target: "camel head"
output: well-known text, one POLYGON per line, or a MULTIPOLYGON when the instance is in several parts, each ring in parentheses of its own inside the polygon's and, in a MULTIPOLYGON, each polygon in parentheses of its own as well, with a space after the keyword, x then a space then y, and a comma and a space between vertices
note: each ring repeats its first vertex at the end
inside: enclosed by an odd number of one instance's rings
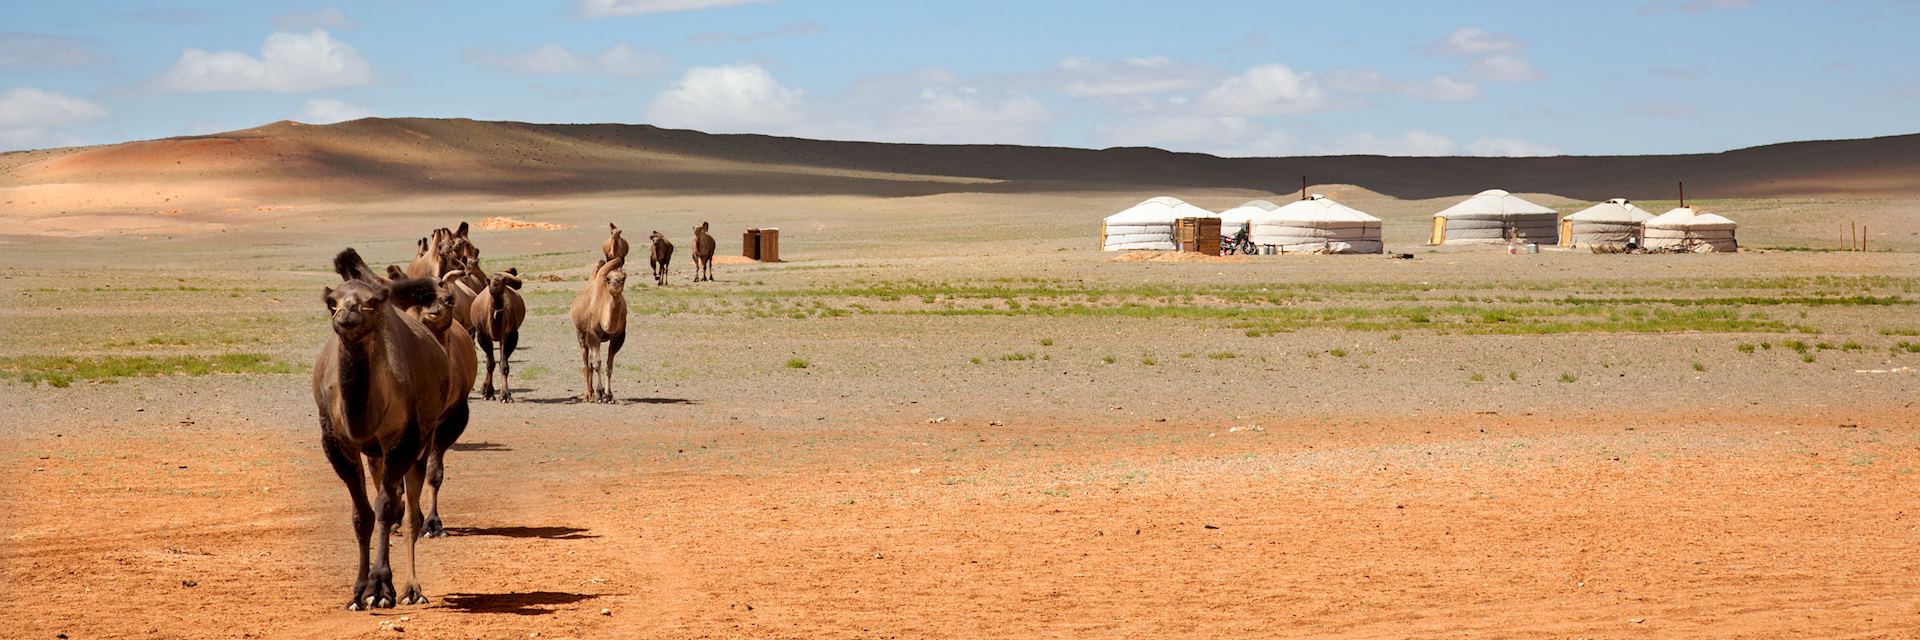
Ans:
POLYGON ((522 286, 522 281, 514 270, 511 269, 507 272, 497 273, 492 276, 487 287, 489 295, 497 300, 503 295, 506 289, 519 290, 522 286))
POLYGON ((468 262, 477 262, 479 255, 479 250, 471 241, 469 234, 469 225, 463 221, 449 236, 447 253, 453 260, 453 268, 465 269, 468 262))
POLYGON ((377 329, 382 317, 382 307, 388 303, 386 287, 360 280, 349 280, 337 288, 324 288, 323 297, 331 316, 331 328, 342 339, 349 342, 359 342, 365 339, 377 329))
POLYGON ((429 239, 424 237, 417 240, 417 248, 416 257, 425 255, 428 251, 429 247, 429 239))
POLYGON ((651 232, 649 237, 651 242, 657 243, 665 239, 665 236, 657 230, 651 232))
POLYGON ((454 320, 456 310, 456 299, 452 288, 455 282, 464 276, 466 272, 457 270, 443 274, 431 302, 418 308, 422 324, 437 334, 443 332, 454 320))
POLYGON ((627 274, 624 270, 618 269, 614 269, 607 272, 604 276, 604 286, 608 296, 614 299, 618 300, 623 298, 624 288, 627 278, 627 274))
POLYGON ((703 221, 701 224, 693 228, 696 236, 703 236, 708 234, 710 226, 708 222, 703 221))

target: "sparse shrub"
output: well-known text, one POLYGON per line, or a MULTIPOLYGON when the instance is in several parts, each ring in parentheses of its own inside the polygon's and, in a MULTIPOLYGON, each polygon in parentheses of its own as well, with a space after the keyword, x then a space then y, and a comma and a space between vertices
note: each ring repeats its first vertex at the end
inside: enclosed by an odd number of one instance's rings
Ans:
POLYGON ((1823 341, 1816 344, 1815 347, 1820 350, 1830 350, 1836 347, 1830 342, 1823 341))
POLYGON ((1703 363, 1696 361, 1692 363, 1693 370, 1697 372, 1704 372, 1708 369, 1703 363))
POLYGON ((1340 348, 1336 348, 1328 351, 1329 355, 1332 355, 1333 357, 1340 358, 1346 357, 1349 354, 1345 350, 1340 348))
POLYGON ((807 360, 796 357, 786 361, 785 366, 791 369, 804 369, 809 368, 810 364, 807 360))
POLYGON ((1143 356, 1140 361, 1141 364, 1147 366, 1154 366, 1158 364, 1158 360, 1151 356, 1143 356))
POLYGON ((1809 345, 1803 341, 1796 339, 1783 341, 1782 345, 1785 347, 1800 353, 1805 353, 1809 350, 1809 345))
POLYGON ((1910 328, 1883 328, 1879 330, 1880 334, 1886 336, 1920 336, 1920 329, 1910 328))
POLYGON ((1920 343, 1902 340, 1893 347, 1894 352, 1920 353, 1920 343))
POLYGON ((1749 343, 1741 343, 1736 346, 1736 350, 1742 353, 1753 354, 1756 349, 1756 345, 1749 343))
POLYGON ((1470 382, 1483 382, 1485 378, 1483 374, 1477 372, 1470 374, 1470 382))
POLYGON ((1389 335, 1389 339, 1392 341, 1398 341, 1402 340, 1402 335, 1397 333, 1389 335))
POLYGON ((1024 361, 1036 359, 1036 354, 1032 352, 1015 352, 1017 353, 1004 354, 998 358, 1003 361, 1024 361))
POLYGON ((1840 346, 1843 351, 1855 351, 1864 349, 1864 346, 1855 341, 1847 341, 1840 346))
POLYGON ((1572 383, 1577 381, 1578 377, 1572 373, 1562 372, 1558 377, 1558 381, 1562 383, 1572 383))
POLYGON ((1768 341, 1764 341, 1760 343, 1760 348, 1763 350, 1770 350, 1773 348, 1773 344, 1768 341))
POLYGON ((1224 360, 1236 358, 1238 356, 1234 352, 1226 351, 1208 353, 1207 358, 1214 360, 1224 360))
POLYGON ((1815 356, 1811 353, 1802 353, 1802 361, 1805 363, 1812 363, 1816 361, 1815 356))
POLYGON ((1054 346, 1054 340, 1050 338, 1044 338, 1039 341, 1040 346, 1054 346))
POLYGON ((982 363, 981 357, 980 359, 978 356, 970 358, 970 363, 977 365, 982 363))
POLYGON ((1102 356, 1102 361, 1106 364, 1114 364, 1117 360, 1114 356, 1110 355, 1102 356))
POLYGON ((1516 371, 1509 371, 1507 374, 1507 378, 1511 381, 1517 381, 1518 377, 1516 371))

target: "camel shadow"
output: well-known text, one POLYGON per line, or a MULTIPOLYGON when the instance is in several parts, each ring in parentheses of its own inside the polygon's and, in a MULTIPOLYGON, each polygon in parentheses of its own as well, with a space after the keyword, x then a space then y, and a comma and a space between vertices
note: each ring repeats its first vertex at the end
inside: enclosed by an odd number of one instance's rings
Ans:
POLYGON ((626 398, 623 403, 656 404, 695 405, 701 402, 686 398, 641 397, 626 398))
POLYGON ((578 404, 582 403, 581 399, 577 396, 565 396, 561 397, 541 398, 516 399, 516 402, 521 402, 535 404, 553 405, 562 404, 578 404))
POLYGON ((470 443, 456 443, 452 445, 451 450, 462 452, 502 452, 513 451, 512 448, 498 443, 488 442, 474 442, 470 443))
POLYGON ((559 526, 536 527, 512 526, 504 527, 449 527, 445 530, 452 536, 493 536, 517 538, 532 538, 552 540, 569 540, 597 538, 601 536, 587 534, 588 529, 559 526))
POLYGON ((598 595, 547 591, 531 591, 495 594, 463 593, 452 593, 444 595, 443 602, 445 607, 465 613, 492 613, 528 616, 554 614, 561 606, 574 604, 602 597, 598 595))

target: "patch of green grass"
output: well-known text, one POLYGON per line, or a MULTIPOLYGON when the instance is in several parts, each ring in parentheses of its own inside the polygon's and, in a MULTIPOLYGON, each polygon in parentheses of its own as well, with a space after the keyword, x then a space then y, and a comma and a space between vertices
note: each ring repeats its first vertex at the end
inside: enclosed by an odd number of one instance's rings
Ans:
POLYGON ((1846 351, 1855 351, 1864 349, 1864 346, 1857 342, 1849 340, 1840 345, 1841 350, 1846 351))
POLYGON ((970 363, 977 365, 982 363, 981 357, 980 359, 978 356, 970 358, 970 363))
POLYGON ((1507 374, 1507 378, 1511 381, 1518 381, 1517 371, 1509 371, 1507 374))
POLYGON ((1102 362, 1109 365, 1114 364, 1117 360, 1115 356, 1107 355, 1102 357, 1102 362))
POLYGON ((792 369, 805 369, 810 367, 809 361, 794 356, 785 362, 785 367, 792 369))
POLYGON ((1578 376, 1567 372, 1561 372, 1557 378, 1560 383, 1572 383, 1578 381, 1578 376))
POLYGON ((1693 370, 1697 372, 1704 372, 1708 369, 1703 363, 1696 361, 1692 363, 1693 370))
POLYGON ((1210 352, 1207 356, 1210 360, 1224 360, 1233 359, 1237 357, 1236 353, 1229 351, 1210 352))
POLYGON ((1901 327, 1899 328, 1881 328, 1879 331, 1880 335, 1887 336, 1920 336, 1920 329, 1901 327))
POLYGON ((1025 361, 1037 359, 1035 353, 1031 352, 1015 352, 1017 353, 1002 354, 998 359, 1002 361, 1025 361))
POLYGON ((1347 357, 1348 353, 1346 350, 1340 348, 1336 348, 1328 351, 1328 354, 1334 357, 1339 358, 1347 357))
POLYGON ((0 358, 0 379, 11 378, 34 385, 45 382, 54 387, 66 387, 76 380, 113 380, 121 378, 180 375, 196 376, 218 374, 278 374, 295 372, 295 368, 261 353, 238 353, 207 356, 113 356, 91 357, 53 356, 25 356, 0 358))
POLYGON ((1039 341, 1040 346, 1053 346, 1056 342, 1050 338, 1044 338, 1039 341))
POLYGON ((1831 350, 1836 347, 1830 342, 1823 341, 1817 343, 1814 347, 1820 350, 1831 350))
POLYGON ((1141 364, 1147 366, 1154 366, 1159 364, 1158 360, 1151 356, 1143 356, 1140 361, 1141 364))
POLYGON ((1896 353, 1902 352, 1909 353, 1920 353, 1920 343, 1902 340, 1889 349, 1896 353))
POLYGON ((1782 342, 1782 346, 1800 353, 1805 353, 1809 350, 1810 346, 1803 341, 1797 339, 1787 340, 1782 342))
POLYGON ((1761 350, 1770 350, 1773 348, 1773 344, 1768 341, 1764 341, 1760 343, 1761 350))
POLYGON ((1756 345, 1749 343, 1740 343, 1736 345, 1736 350, 1742 353, 1753 354, 1756 349, 1756 345))
POLYGON ((1471 374, 1469 378, 1471 382, 1482 382, 1486 379, 1483 374, 1476 372, 1471 374))
POLYGON ((1816 356, 1812 353, 1802 353, 1802 361, 1805 363, 1812 363, 1816 361, 1816 356))

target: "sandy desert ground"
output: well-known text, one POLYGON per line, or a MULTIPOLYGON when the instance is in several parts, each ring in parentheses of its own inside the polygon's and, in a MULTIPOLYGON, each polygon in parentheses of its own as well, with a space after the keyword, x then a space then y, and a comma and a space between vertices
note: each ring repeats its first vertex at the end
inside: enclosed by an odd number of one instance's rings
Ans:
MULTIPOLYGON (((1420 247, 1425 216, 1450 198, 1403 200, 1350 186, 1315 187, 1387 219, 1388 246, 1414 260, 1365 256, 1139 260, 1096 251, 1097 218, 1153 193, 1089 187, 1001 193, 750 195, 640 191, 246 199, 169 213, 65 201, 13 209, 0 246, 0 475, 0 587, 12 637, 321 638, 998 637, 1891 638, 1920 636, 1920 481, 1920 295, 1914 196, 1850 193, 1709 200, 1742 223, 1746 254, 1617 256, 1420 247), (425 229, 493 216, 574 226, 562 230, 476 230, 487 267, 520 267, 532 310, 514 369, 518 404, 476 403, 472 425, 451 459, 444 509, 454 535, 421 543, 429 605, 346 613, 353 550, 345 494, 320 455, 306 372, 327 330, 319 296, 333 251, 353 245, 378 264, 404 261, 425 229), (564 316, 611 219, 633 236, 659 228, 685 247, 692 224, 712 220, 726 255, 745 225, 781 227, 786 264, 721 264, 717 283, 689 283, 683 257, 671 287, 632 284, 633 332, 620 359, 616 406, 579 404, 580 362, 564 316), (55 355, 97 364, 154 356, 212 367, 208 375, 77 372, 55 355), (1804 251, 1833 245, 1835 221, 1871 218, 1877 252, 1804 251)), ((1216 210, 1273 192, 1198 186, 1173 193, 1216 210)), ((13 184, 6 196, 45 195, 63 187, 13 184)), ((1540 194, 1541 203, 1571 211, 1580 201, 1540 194)))

